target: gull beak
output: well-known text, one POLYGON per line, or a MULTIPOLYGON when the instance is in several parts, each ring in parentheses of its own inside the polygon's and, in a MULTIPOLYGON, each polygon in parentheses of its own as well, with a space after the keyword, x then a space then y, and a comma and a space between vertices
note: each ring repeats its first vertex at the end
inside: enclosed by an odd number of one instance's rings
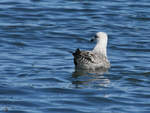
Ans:
POLYGON ((94 42, 96 38, 94 36, 90 41, 90 42, 94 42))
POLYGON ((94 40, 95 39, 91 39, 90 42, 93 42, 94 40))

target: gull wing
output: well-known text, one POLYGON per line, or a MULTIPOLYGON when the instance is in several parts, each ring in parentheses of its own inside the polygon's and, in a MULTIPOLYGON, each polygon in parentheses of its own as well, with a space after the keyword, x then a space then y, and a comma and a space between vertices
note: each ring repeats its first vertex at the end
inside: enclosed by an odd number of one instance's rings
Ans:
POLYGON ((80 49, 78 49, 74 52, 76 53, 73 53, 74 58, 74 62, 76 66, 78 63, 82 63, 80 64, 84 63, 89 64, 87 63, 92 63, 97 64, 101 62, 97 60, 99 59, 98 56, 91 51, 80 51, 80 49))

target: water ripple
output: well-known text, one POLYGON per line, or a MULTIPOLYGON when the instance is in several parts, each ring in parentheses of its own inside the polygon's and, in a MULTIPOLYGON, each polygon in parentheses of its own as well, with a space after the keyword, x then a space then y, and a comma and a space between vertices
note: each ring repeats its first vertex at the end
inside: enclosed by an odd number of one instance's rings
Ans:
POLYGON ((82 0, 58 0, 54 1, 42 0, 26 0, 22 1, 0 0, 0 52, 1 50, 0 61, 0 112, 29 113, 37 113, 50 112, 57 113, 61 112, 68 113, 107 113, 111 112, 118 113, 149 113, 150 109, 149 108, 150 104, 149 99, 150 95, 149 68, 150 66, 149 61, 150 43, 149 39, 150 33, 149 18, 150 9, 149 1, 145 0, 134 1, 125 0, 119 1, 117 0, 109 2, 104 0, 80 1, 82 0), (109 37, 108 46, 108 57, 111 63, 111 69, 91 74, 90 72, 78 72, 74 69, 72 52, 77 48, 86 49, 92 49, 94 45, 89 42, 92 36, 99 31, 107 32, 109 37))

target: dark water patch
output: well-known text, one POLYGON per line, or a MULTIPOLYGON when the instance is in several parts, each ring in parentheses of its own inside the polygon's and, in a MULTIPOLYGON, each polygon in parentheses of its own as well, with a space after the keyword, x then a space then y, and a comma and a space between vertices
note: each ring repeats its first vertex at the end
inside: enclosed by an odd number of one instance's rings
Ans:
POLYGON ((34 103, 33 105, 33 102, 28 102, 24 100, 23 101, 11 100, 2 100, 1 99, 0 104, 7 105, 8 106, 12 104, 12 105, 16 106, 20 106, 21 104, 21 106, 34 107, 38 107, 39 105, 34 103))
POLYGON ((27 46, 25 43, 19 42, 13 42, 10 44, 12 44, 18 47, 22 47, 27 46))
POLYGON ((19 95, 17 94, 22 95, 26 94, 27 96, 28 92, 22 90, 12 89, 8 88, 10 89, 6 88, 1 88, 1 92, 0 90, 1 95, 19 95))
POLYGON ((141 98, 141 102, 142 100, 143 99, 148 99, 150 97, 149 93, 142 93, 144 94, 137 93, 133 93, 134 96, 132 97, 141 98))
POLYGON ((141 73, 141 75, 150 76, 150 72, 143 72, 145 73, 141 73))
POLYGON ((32 2, 43 2, 40 0, 29 0, 32 2))
POLYGON ((130 7, 135 8, 139 8, 142 9, 140 8, 146 9, 144 8, 149 8, 150 6, 147 2, 143 2, 141 5, 141 3, 129 4, 130 7))
POLYGON ((1 1, 0 4, 3 5, 12 5, 21 4, 19 2, 13 1, 14 2, 10 1, 6 0, 8 1, 1 1))
POLYGON ((62 88, 64 87, 60 88, 55 88, 51 87, 53 88, 39 88, 36 90, 43 91, 49 93, 54 93, 60 95, 60 97, 63 96, 65 96, 65 94, 69 94, 72 95, 73 98, 75 96, 76 97, 78 93, 79 95, 82 94, 90 95, 94 94, 94 93, 86 91, 84 92, 83 90, 83 92, 79 90, 68 89, 62 88))
POLYGON ((63 82, 63 81, 56 78, 38 78, 36 79, 32 79, 35 81, 39 81, 48 82, 55 83, 59 82, 59 83, 63 82))
POLYGON ((87 103, 91 103, 93 101, 95 102, 91 104, 94 104, 92 105, 98 106, 99 103, 104 103, 99 107, 102 108, 108 106, 110 106, 112 102, 113 103, 115 102, 110 99, 103 97, 86 97, 83 99, 87 101, 87 103))
MULTIPOLYGON (((14 110, 6 107, 0 112, 4 113, 8 112, 9 113, 21 113, 19 112, 24 113, 29 113, 27 111, 21 110, 14 110)), ((32 111, 31 113, 33 113, 32 111)))
MULTIPOLYGON (((89 103, 87 103, 83 101, 83 103, 81 99, 81 101, 73 101, 75 102, 68 100, 70 99, 67 100, 56 101, 54 102, 61 104, 59 103, 64 104, 66 104, 74 106, 79 106, 77 107, 81 106, 79 107, 83 106, 81 107, 86 106, 93 106, 89 103)), ((75 100, 75 99, 74 98, 74 100, 75 100)))
POLYGON ((25 13, 28 12, 28 14, 32 14, 33 15, 38 13, 44 10, 48 10, 47 9, 37 8, 39 7, 35 8, 30 6, 28 7, 24 6, 26 7, 14 7, 9 9, 12 10, 17 11, 21 12, 21 11, 25 13), (34 13, 33 14, 33 12, 34 12, 34 13))
MULTIPOLYGON (((69 112, 74 113, 78 113, 76 112, 81 113, 85 113, 83 112, 82 111, 69 108, 65 109, 67 108, 48 108, 44 110, 46 112, 50 112, 61 113, 59 112, 64 113, 71 113, 69 112)), ((88 112, 87 111, 87 113, 88 113, 88 112)))

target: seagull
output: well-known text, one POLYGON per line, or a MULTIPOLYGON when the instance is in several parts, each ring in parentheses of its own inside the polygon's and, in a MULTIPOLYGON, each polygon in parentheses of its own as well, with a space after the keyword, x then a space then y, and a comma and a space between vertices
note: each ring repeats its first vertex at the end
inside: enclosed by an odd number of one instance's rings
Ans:
POLYGON ((92 51, 81 51, 79 48, 77 49, 76 50, 73 54, 74 58, 74 63, 76 68, 79 69, 92 69, 107 68, 107 69, 110 68, 110 63, 108 59, 107 58, 107 43, 108 37, 106 33, 104 32, 98 32, 91 40, 92 43, 95 39, 96 41, 96 45, 92 51))

